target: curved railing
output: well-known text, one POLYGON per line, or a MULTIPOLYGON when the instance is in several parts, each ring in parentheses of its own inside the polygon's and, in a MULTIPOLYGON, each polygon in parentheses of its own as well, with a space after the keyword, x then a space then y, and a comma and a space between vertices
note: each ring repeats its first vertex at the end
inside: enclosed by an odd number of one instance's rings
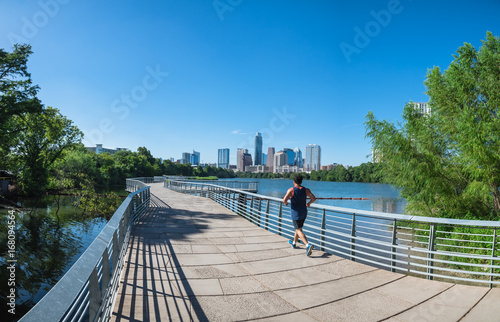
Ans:
MULTIPOLYGON (((241 190, 249 192, 254 192, 254 193, 258 191, 258 182, 254 181, 242 181, 232 180, 228 181, 222 180, 198 180, 186 178, 172 177, 165 177, 167 182, 171 180, 179 182, 183 182, 186 184, 193 183, 197 184, 202 183, 214 185, 227 188, 241 190)), ((154 177, 157 178, 162 178, 160 177, 154 177)))
MULTIPOLYGON (((315 204, 310 206, 305 228, 309 240, 315 247, 330 253, 392 271, 434 279, 493 286, 500 286, 500 259, 498 255, 500 241, 497 237, 500 226, 500 221, 474 221, 414 216, 360 210, 315 204)), ((292 238, 294 230, 290 218, 290 208, 284 205, 280 199, 239 190, 226 188, 212 184, 166 180, 164 186, 176 191, 207 197, 240 215, 257 225, 278 234, 292 238)))
POLYGON ((142 178, 127 179, 127 189, 130 193, 114 214, 102 231, 87 249, 58 282, 20 321, 32 321, 96 321, 109 320, 111 315, 119 284, 119 279, 123 266, 132 227, 140 216, 148 209, 150 201, 150 188, 143 182, 142 178))

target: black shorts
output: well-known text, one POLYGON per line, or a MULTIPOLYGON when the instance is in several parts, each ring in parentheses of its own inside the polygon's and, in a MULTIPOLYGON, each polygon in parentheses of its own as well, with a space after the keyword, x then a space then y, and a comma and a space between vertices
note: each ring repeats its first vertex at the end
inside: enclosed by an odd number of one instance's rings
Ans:
POLYGON ((303 227, 305 220, 305 219, 303 220, 292 220, 294 228, 297 229, 299 229, 303 227))

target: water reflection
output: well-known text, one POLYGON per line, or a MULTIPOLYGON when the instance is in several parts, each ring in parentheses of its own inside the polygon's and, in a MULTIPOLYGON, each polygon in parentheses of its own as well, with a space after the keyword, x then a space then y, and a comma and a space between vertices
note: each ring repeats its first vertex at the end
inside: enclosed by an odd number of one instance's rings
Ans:
MULTIPOLYGON (((40 200, 20 200, 24 209, 16 212, 15 227, 15 257, 17 261, 15 274, 16 304, 16 315, 4 314, 2 321, 17 320, 39 301, 73 264, 95 238, 106 224, 105 220, 101 218, 86 218, 74 209, 72 197, 47 196, 40 200)), ((4 224, 0 226, 0 280, 0 304, 2 308, 7 308, 7 298, 11 288, 8 284, 9 276, 8 263, 8 226, 4 224)), ((4 223, 8 222, 8 213, 7 209, 0 209, 0 217, 4 223)))

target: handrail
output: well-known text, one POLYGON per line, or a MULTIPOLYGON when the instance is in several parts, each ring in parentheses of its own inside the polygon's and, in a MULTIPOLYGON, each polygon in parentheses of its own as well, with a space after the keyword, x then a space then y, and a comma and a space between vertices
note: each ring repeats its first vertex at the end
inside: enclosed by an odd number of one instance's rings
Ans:
MULTIPOLYGON (((309 209, 308 219, 305 226, 309 241, 319 249, 346 258, 393 271, 432 279, 449 280, 493 286, 500 286, 500 259, 498 255, 500 241, 497 237, 500 226, 500 221, 489 221, 467 220, 414 216, 353 209, 317 204, 313 204, 309 209)), ((211 199, 231 210, 257 225, 278 234, 292 238, 294 230, 290 218, 290 208, 283 205, 282 199, 262 195, 246 191, 228 188, 212 184, 171 180, 165 180, 164 186, 175 191, 206 197, 211 199)))
POLYGON ((128 246, 132 227, 148 208, 150 203, 150 187, 143 183, 149 181, 142 178, 127 179, 127 190, 131 192, 117 210, 102 231, 87 249, 50 291, 29 311, 19 320, 23 322, 54 321, 80 321, 84 319, 90 321, 106 321, 110 319, 119 284, 119 278, 124 264, 125 256, 128 246))

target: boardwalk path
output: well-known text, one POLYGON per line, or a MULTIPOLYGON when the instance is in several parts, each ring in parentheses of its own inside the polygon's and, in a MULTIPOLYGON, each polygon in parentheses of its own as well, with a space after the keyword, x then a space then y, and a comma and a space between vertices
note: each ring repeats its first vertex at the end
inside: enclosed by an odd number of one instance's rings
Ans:
POLYGON ((181 194, 163 188, 161 184, 151 184, 152 208, 134 227, 113 315, 113 321, 166 321, 170 319, 188 321, 235 321, 260 319, 278 321, 375 321, 387 319, 395 321, 500 321, 500 289, 459 285, 427 280, 393 273, 357 263, 315 250, 309 258, 305 254, 305 248, 292 249, 285 238, 261 229, 209 199, 181 194))

